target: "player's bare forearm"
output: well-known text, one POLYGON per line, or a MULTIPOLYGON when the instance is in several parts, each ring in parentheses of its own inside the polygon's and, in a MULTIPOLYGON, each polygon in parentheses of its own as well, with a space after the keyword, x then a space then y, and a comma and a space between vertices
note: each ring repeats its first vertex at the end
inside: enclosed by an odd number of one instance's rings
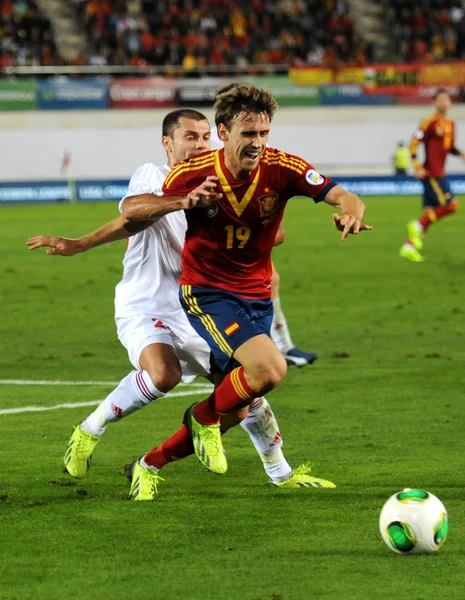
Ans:
POLYGON ((324 201, 334 207, 339 208, 343 215, 350 215, 356 217, 358 220, 362 221, 365 213, 365 205, 357 195, 349 192, 337 184, 327 194, 324 201))
POLYGON ((144 230, 152 224, 154 220, 150 220, 131 222, 122 215, 109 222, 95 231, 76 240, 81 252, 85 251, 104 244, 125 239, 134 235, 144 230))
POLYGON ((184 196, 177 195, 171 195, 158 196, 152 193, 138 195, 126 198, 123 203, 123 216, 129 221, 138 221, 157 218, 165 215, 169 213, 181 210, 188 210, 197 207, 208 207, 217 203, 222 197, 222 193, 217 193, 216 188, 217 188, 218 178, 214 176, 208 176, 202 183, 184 196))
POLYGON ((175 211, 184 210, 190 208, 185 196, 158 196, 152 193, 128 197, 124 200, 122 208, 122 214, 125 219, 130 222, 149 220, 153 220, 175 211))
POLYGON ((135 223, 130 222, 122 216, 120 216, 91 233, 76 239, 53 236, 38 236, 28 239, 27 244, 30 250, 34 250, 43 247, 48 247, 47 254, 51 255, 72 256, 104 244, 124 239, 133 235, 145 229, 153 223, 153 221, 139 221, 135 223))

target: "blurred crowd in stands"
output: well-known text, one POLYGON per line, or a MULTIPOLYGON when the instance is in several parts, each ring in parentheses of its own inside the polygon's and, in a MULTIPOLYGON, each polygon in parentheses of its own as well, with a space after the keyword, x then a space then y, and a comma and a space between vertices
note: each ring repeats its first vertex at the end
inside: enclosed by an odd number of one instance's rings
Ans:
POLYGON ((256 64, 282 64, 289 65, 349 63, 361 64, 367 61, 365 44, 356 31, 349 12, 347 0, 235 0, 228 2, 220 0, 123 0, 112 2, 106 0, 88 0, 79 4, 88 35, 97 43, 98 53, 94 60, 115 64, 138 64, 141 60, 153 65, 182 66, 188 71, 197 67, 223 64, 244 67, 256 64))
MULTIPOLYGON (((88 55, 64 59, 58 54, 51 24, 39 7, 47 0, 0 0, 0 66, 87 64, 96 66, 113 65, 153 65, 180 67, 187 73, 206 66, 228 65, 246 69, 254 65, 320 66, 361 65, 376 61, 375 44, 366 42, 358 31, 350 12, 348 0, 60 0, 71 7, 80 31, 88 38, 88 55)), ((445 60, 465 57, 465 20, 462 0, 377 0, 383 7, 385 20, 389 23, 389 35, 394 37, 395 61, 445 60)))
POLYGON ((58 55, 51 24, 40 9, 36 0, 0 0, 0 67, 8 66, 39 65, 58 65, 63 64, 63 59, 58 55))
POLYGON ((441 61, 465 58, 465 23, 464 0, 381 0, 385 11, 385 17, 391 28, 400 60, 407 62, 441 61))
MULTIPOLYGON (((73 6, 77 20, 89 41, 89 54, 73 59, 72 64, 111 65, 137 65, 144 64, 183 67, 187 72, 198 67, 223 64, 245 68, 253 64, 314 65, 360 64, 374 60, 372 47, 365 44, 355 27, 346 0, 209 0, 61 0, 73 6)), ((63 64, 65 60, 57 55, 49 23, 41 13, 35 0, 0 0, 0 53, 4 64, 22 65, 27 64, 63 64)))

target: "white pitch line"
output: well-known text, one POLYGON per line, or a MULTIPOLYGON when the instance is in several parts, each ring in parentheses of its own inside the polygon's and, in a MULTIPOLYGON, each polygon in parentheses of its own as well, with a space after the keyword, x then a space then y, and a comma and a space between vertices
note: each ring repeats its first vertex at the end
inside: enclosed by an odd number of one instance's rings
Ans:
MULTIPOLYGON (((0 380, 0 385, 40 385, 63 386, 115 386, 119 385, 120 381, 71 381, 49 380, 0 380)), ((177 387, 199 387, 203 388, 209 384, 203 383, 188 383, 190 384, 180 382, 177 387)))
MULTIPOLYGON (((74 403, 66 403, 49 406, 29 406, 17 408, 5 409, 0 409, 0 415, 24 413, 27 412, 39 412, 55 410, 63 408, 71 409, 101 404, 102 400, 93 400, 93 401, 74 403)), ((180 392, 175 392, 167 394, 166 398, 179 397, 183 397, 202 394, 207 394, 211 392, 211 388, 205 388, 190 391, 180 392)))

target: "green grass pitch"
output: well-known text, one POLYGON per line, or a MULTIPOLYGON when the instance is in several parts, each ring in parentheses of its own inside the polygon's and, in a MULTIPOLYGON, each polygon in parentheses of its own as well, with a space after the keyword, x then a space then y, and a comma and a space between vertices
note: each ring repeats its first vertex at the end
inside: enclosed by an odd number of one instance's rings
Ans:
POLYGON ((4 414, 6 409, 92 402, 103 398, 131 368, 116 335, 113 320, 113 289, 120 276, 124 241, 67 259, 26 250, 26 238, 43 232, 74 237, 94 229, 117 214, 117 203, 7 207, 0 208, 0 532, 0 599, 224 600, 389 599, 463 598, 465 583, 464 433, 465 357, 465 211, 432 226, 425 244, 425 264, 413 264, 397 257, 408 219, 420 213, 417 198, 368 198, 366 221, 375 228, 342 244, 331 223, 331 208, 304 200, 291 200, 285 216, 287 240, 273 255, 281 276, 281 298, 296 345, 320 353, 314 367, 290 370, 281 386, 268 396, 281 425, 287 459, 295 466, 309 459, 316 475, 336 481, 337 490, 291 490, 268 489, 261 463, 245 433, 239 427, 224 438, 230 471, 221 478, 205 471, 193 457, 166 467, 158 500, 143 504, 127 501, 128 483, 119 473, 121 466, 157 444, 178 427, 184 410, 197 396, 167 398, 119 424, 110 425, 95 454, 89 477, 79 482, 62 473, 62 457, 72 428, 93 409, 89 406, 4 414), (389 495, 405 487, 420 487, 439 495, 450 513, 450 537, 434 556, 397 556, 386 548, 377 529, 380 508, 389 495), (109 381, 109 385, 12 385, 4 380, 88 382, 109 381))

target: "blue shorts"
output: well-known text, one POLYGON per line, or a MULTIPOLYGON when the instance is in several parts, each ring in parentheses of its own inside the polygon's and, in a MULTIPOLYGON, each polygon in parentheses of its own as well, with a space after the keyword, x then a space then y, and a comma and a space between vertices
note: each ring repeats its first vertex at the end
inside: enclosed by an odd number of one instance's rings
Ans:
POLYGON ((231 292, 214 288, 195 288, 182 284, 180 291, 180 302, 193 328, 209 344, 212 354, 212 371, 220 372, 226 374, 240 365, 233 357, 234 351, 246 341, 260 334, 270 335, 273 316, 273 304, 271 299, 265 300, 246 300, 231 292))
POLYGON ((424 191, 423 196, 423 207, 431 207, 435 208, 441 206, 449 204, 455 199, 451 191, 449 183, 445 177, 437 178, 428 177, 423 180, 424 191))

